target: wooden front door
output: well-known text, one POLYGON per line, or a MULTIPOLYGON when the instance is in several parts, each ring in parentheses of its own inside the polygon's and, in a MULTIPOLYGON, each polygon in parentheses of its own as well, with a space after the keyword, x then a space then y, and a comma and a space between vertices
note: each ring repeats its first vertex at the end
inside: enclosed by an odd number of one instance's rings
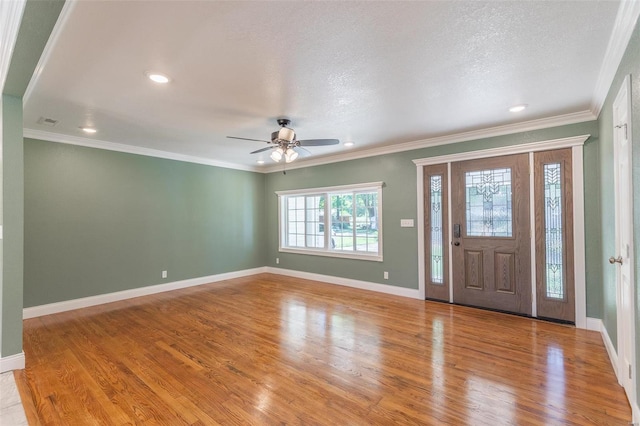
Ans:
POLYGON ((531 290, 530 194, 529 166, 528 153, 508 156, 451 163, 451 232, 453 272, 453 302, 529 315, 532 315, 531 290))

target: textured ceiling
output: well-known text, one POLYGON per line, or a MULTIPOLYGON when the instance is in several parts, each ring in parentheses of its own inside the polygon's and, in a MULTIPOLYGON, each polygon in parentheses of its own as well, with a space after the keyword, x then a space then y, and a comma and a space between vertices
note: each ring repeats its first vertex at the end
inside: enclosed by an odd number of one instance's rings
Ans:
MULTIPOLYGON (((299 139, 334 138, 355 143, 354 151, 589 110, 620 2, 611 1, 415 2, 284 2, 88 1, 67 4, 49 48, 26 96, 24 128, 159 150, 248 166, 255 165, 260 156, 248 154, 266 144, 226 139, 227 135, 266 140, 277 127, 276 117, 289 117, 299 139), (155 85, 144 76, 146 71, 161 71, 173 79, 167 86, 155 85), (523 102, 530 107, 518 114, 508 112, 509 107, 523 102), (38 124, 40 116, 60 120, 55 127, 38 124), (88 137, 78 127, 95 126, 99 132, 88 137)), ((341 146, 310 148, 315 157, 347 150, 341 146)))

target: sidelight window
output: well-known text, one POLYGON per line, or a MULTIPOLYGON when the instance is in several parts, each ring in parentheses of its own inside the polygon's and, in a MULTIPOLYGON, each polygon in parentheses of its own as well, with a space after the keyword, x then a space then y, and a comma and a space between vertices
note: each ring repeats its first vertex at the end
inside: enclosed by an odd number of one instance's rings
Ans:
POLYGON ((431 282, 435 284, 444 284, 443 255, 443 245, 442 188, 442 176, 438 175, 430 176, 430 192, 431 196, 430 203, 430 209, 431 263, 431 282))
POLYGON ((547 298, 564 299, 563 267, 563 232, 562 219, 563 215, 562 208, 562 196, 561 163, 553 163, 551 164, 544 164, 543 168, 544 180, 544 225, 545 247, 545 264, 546 294, 547 298))

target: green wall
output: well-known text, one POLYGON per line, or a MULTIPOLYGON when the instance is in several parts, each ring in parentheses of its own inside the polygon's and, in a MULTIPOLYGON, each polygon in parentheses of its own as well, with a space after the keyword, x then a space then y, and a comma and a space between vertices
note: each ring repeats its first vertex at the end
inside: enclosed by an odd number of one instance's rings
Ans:
POLYGON ((64 0, 28 0, 25 4, 20 25, 11 58, 8 58, 8 70, 2 90, 2 113, 0 118, 2 130, 2 178, 2 201, 4 238, 2 245, 0 267, 2 271, 0 282, 0 353, 3 358, 22 353, 23 262, 23 224, 24 194, 23 189, 22 98, 64 4, 64 0))
MULTIPOLYGON (((399 228, 400 218, 416 218, 416 169, 413 159, 585 134, 592 134, 585 147, 585 171, 597 170, 598 130, 596 121, 542 130, 294 170, 266 175, 29 139, 25 140, 25 262, 24 307, 33 306, 167 282, 275 264, 275 257, 281 258, 278 267, 411 288, 418 288, 417 228, 399 228), (383 199, 384 263, 282 253, 277 252, 277 190, 319 187, 384 180, 383 199), (162 269, 170 271, 168 279, 160 279, 162 269), (389 271, 389 281, 383 280, 383 271, 389 271)), ((597 243, 587 245, 587 314, 598 318, 602 312, 599 262, 589 261, 602 255, 597 243)), ((598 241, 599 207, 596 197, 586 197, 587 242, 598 241)), ((598 174, 589 172, 585 176, 585 188, 598 193, 598 174)))
POLYGON ((3 206, 2 275, 0 283, 1 289, 1 313, 2 329, 0 345, 0 353, 4 357, 22 352, 23 249, 23 156, 22 133, 22 99, 13 96, 2 95, 2 148, 3 170, 2 188, 3 206))
POLYGON ((264 176, 261 174, 90 148, 25 139, 25 248, 24 306, 28 307, 168 282, 264 266, 264 176), (168 279, 161 279, 161 270, 168 270, 168 279))
POLYGON ((418 277, 417 228, 400 228, 400 218, 417 218, 416 167, 411 160, 442 155, 587 134, 593 135, 585 145, 585 191, 593 196, 586 197, 585 205, 586 213, 587 263, 587 316, 599 317, 602 313, 599 258, 601 254, 598 243, 599 216, 597 160, 598 156, 598 122, 590 122, 454 144, 305 168, 290 170, 285 175, 280 172, 269 173, 266 180, 267 258, 268 265, 276 267, 275 258, 280 257, 278 267, 417 289, 418 277), (319 187, 384 180, 382 216, 383 220, 384 262, 377 262, 285 253, 278 253, 278 237, 277 198, 274 191, 319 187), (389 281, 383 279, 383 271, 389 271, 389 281))
MULTIPOLYGON (((600 156, 602 203, 602 214, 601 231, 603 238, 602 244, 603 254, 600 262, 604 265, 603 284, 603 322, 614 345, 617 346, 616 276, 616 268, 609 265, 607 259, 616 253, 614 228, 613 133, 613 103, 626 76, 631 74, 632 102, 631 121, 633 160, 632 158, 634 196, 633 205, 635 253, 635 286, 636 294, 635 313, 636 317, 635 326, 637 337, 640 331, 640 293, 638 283, 640 276, 640 25, 637 24, 612 84, 600 115, 599 120, 601 138, 600 151, 600 156)), ((636 369, 640 365, 640 338, 636 337, 636 369)), ((637 395, 640 395, 640 380, 636 380, 637 384, 637 395)))

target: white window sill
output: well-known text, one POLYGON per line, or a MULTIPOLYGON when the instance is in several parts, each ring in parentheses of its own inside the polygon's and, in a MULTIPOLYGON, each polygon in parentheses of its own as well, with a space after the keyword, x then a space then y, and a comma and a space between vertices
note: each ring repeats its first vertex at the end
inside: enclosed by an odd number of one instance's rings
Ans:
POLYGON ((339 258, 360 260, 382 262, 383 258, 382 254, 368 254, 360 252, 345 252, 331 251, 307 249, 290 248, 280 247, 278 252, 289 253, 306 255, 321 256, 339 258))

